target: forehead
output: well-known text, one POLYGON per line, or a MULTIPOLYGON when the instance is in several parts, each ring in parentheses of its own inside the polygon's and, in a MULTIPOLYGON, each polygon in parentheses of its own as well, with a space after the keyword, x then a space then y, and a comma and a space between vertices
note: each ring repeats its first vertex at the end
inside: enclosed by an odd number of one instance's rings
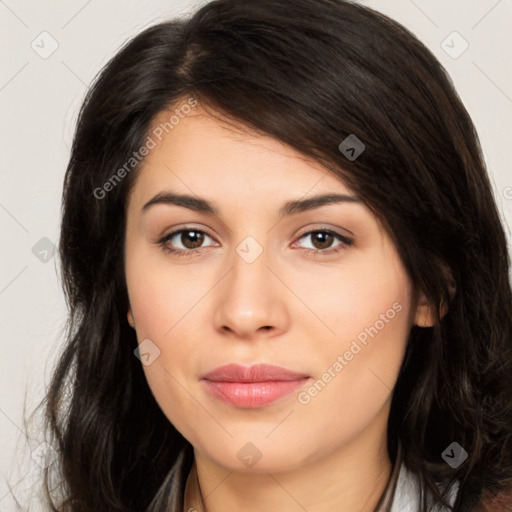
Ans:
POLYGON ((132 201, 139 204, 146 198, 159 192, 166 187, 188 193, 203 195, 221 194, 225 197, 237 197, 244 191, 250 191, 250 196, 259 198, 301 196, 310 191, 317 193, 333 192, 349 194, 350 190, 335 176, 322 165, 291 147, 267 135, 261 135, 243 124, 231 121, 219 114, 211 115, 198 106, 176 124, 168 124, 173 111, 162 111, 154 120, 149 135, 155 144, 145 158, 139 170, 132 191, 132 201), (166 128, 158 137, 153 134, 158 127, 166 128))

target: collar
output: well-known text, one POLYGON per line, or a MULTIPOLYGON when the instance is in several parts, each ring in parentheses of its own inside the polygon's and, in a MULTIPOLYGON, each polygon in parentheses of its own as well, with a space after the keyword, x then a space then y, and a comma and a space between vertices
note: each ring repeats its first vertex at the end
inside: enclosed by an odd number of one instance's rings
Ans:
MULTIPOLYGON (((420 487, 418 479, 412 472, 407 469, 402 462, 400 469, 398 480, 390 512, 418 512, 420 509, 420 487)), ((448 493, 448 501, 453 507, 458 491, 458 483, 457 481, 448 493)), ((431 510, 434 512, 449 512, 450 508, 437 506, 431 510)))

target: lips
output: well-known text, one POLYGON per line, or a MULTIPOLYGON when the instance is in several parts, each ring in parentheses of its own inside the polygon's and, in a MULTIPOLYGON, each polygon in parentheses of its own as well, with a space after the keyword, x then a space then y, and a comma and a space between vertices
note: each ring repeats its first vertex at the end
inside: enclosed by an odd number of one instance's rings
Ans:
POLYGON ((310 380, 310 375, 296 372, 277 366, 262 364, 246 367, 235 364, 229 364, 218 368, 202 376, 201 380, 209 392, 215 397, 234 406, 242 408, 256 408, 265 406, 291 393, 304 385, 310 380))
POLYGON ((277 381, 289 381, 310 377, 306 374, 294 372, 284 368, 272 365, 260 364, 254 365, 249 367, 245 367, 237 364, 230 364, 220 367, 202 376, 202 379, 217 382, 254 382, 277 381))

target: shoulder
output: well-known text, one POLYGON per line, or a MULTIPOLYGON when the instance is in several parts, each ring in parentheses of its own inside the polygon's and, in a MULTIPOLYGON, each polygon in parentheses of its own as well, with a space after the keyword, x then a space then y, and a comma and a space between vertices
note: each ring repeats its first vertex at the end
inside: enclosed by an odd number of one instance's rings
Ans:
POLYGON ((484 493, 481 498, 479 504, 479 512, 512 512, 512 482, 506 487, 501 491, 497 493, 493 494, 489 493, 484 493))
MULTIPOLYGON (((401 466, 390 512, 417 512, 420 508, 420 485, 417 477, 402 464, 401 466)), ((450 490, 448 494, 448 500, 452 506, 455 501, 458 490, 458 484, 455 484, 450 490)), ((433 510, 436 512, 448 512, 451 510, 446 507, 438 507, 433 510)))

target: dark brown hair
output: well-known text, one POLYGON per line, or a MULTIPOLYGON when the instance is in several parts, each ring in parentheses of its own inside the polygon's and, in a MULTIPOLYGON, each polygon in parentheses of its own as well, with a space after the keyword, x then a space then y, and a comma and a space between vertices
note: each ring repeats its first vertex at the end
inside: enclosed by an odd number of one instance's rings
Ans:
POLYGON ((461 487, 453 511, 491 510, 491 497, 500 491, 503 504, 512 478, 512 305, 506 240, 491 190, 475 128, 442 66, 417 38, 399 24, 368 8, 344 0, 216 0, 200 8, 192 17, 158 24, 137 35, 106 65, 89 90, 80 113, 64 186, 60 254, 64 288, 70 311, 66 343, 45 400, 46 430, 60 457, 46 476, 46 487, 54 511, 182 511, 184 483, 193 460, 192 447, 163 414, 150 391, 139 360, 133 356, 137 338, 126 320, 128 301, 123 264, 126 202, 137 168, 100 199, 95 193, 142 145, 156 115, 191 95, 205 108, 283 142, 323 164, 359 196, 385 226, 417 291, 421 290, 437 309, 438 321, 433 328, 413 327, 393 397, 388 426, 388 452, 395 463, 399 443, 405 464, 421 481, 421 512, 428 512, 428 494, 441 504, 444 490, 457 481, 461 487), (469 458, 455 470, 443 461, 441 454, 454 440, 468 452, 469 458), (337 147, 352 133, 365 144, 364 153, 351 161, 337 147), (439 319, 441 302, 449 303, 449 313, 439 319))

